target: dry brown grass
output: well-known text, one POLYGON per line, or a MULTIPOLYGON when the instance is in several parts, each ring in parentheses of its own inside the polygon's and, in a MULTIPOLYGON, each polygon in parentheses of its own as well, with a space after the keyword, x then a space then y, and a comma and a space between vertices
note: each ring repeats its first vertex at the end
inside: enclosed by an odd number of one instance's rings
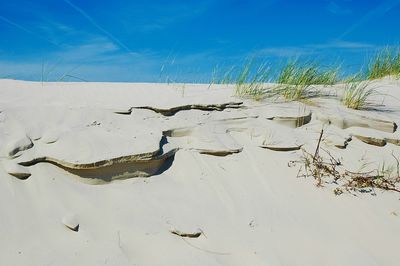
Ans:
POLYGON ((345 192, 361 192, 374 193, 375 189, 390 191, 400 192, 400 179, 399 160, 393 153, 392 155, 396 162, 396 166, 393 168, 386 167, 383 165, 378 169, 366 172, 353 172, 346 169, 340 160, 331 155, 331 153, 320 146, 323 134, 323 130, 321 130, 320 137, 315 151, 313 154, 302 148, 303 155, 299 161, 291 161, 288 166, 294 166, 300 164, 300 168, 298 173, 298 177, 312 177, 316 180, 316 184, 319 188, 327 184, 332 184, 336 186, 334 193, 339 195, 345 192))

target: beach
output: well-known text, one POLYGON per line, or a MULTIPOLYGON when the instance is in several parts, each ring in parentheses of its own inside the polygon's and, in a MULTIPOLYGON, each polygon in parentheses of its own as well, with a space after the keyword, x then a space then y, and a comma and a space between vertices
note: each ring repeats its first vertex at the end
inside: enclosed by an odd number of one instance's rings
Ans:
MULTIPOLYGON (((35 82, 5 79, 0 80, 0 255, 1 265, 222 265, 350 265, 399 265, 400 228, 399 181, 400 135, 400 80, 387 77, 369 82, 376 92, 369 100, 369 105, 359 110, 346 107, 342 100, 346 84, 312 86, 320 95, 304 100, 288 101, 277 96, 260 100, 238 96, 233 85, 219 84, 66 82, 35 82)), ((273 88, 276 84, 267 83, 265 88, 273 88)))

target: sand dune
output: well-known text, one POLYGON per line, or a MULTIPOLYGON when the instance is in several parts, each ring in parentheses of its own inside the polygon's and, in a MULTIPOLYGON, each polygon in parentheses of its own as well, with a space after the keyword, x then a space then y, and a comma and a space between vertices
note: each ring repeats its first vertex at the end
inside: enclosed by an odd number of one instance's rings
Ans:
POLYGON ((0 80, 0 208, 2 212, 0 223, 0 257, 3 265, 315 265, 400 265, 400 223, 399 186, 382 189, 364 183, 356 185, 356 172, 365 177, 374 172, 399 182, 400 134, 397 127, 400 123, 400 80, 382 79, 375 84, 379 93, 374 96, 374 108, 367 110, 352 110, 340 104, 341 85, 325 88, 331 96, 312 99, 312 103, 286 102, 270 99, 260 102, 234 97, 234 86, 196 84, 48 83, 0 80), (318 155, 322 163, 330 162, 324 171, 335 169, 340 177, 313 178, 309 159, 318 155))

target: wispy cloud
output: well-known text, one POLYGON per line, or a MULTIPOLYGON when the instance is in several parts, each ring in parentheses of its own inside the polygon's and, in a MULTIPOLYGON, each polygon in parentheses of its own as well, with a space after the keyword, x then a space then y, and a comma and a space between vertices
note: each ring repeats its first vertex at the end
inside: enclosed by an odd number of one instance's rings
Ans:
POLYGON ((74 9, 90 22, 92 25, 108 37, 111 41, 115 43, 122 49, 131 54, 132 52, 124 43, 115 37, 108 31, 98 24, 92 17, 79 7, 68 0, 62 0, 74 9))
POLYGON ((115 44, 111 42, 107 39, 102 37, 98 37, 84 42, 76 45, 66 45, 66 48, 62 50, 49 55, 50 57, 54 57, 61 58, 66 61, 71 62, 80 62, 84 63, 90 61, 88 62, 104 61, 108 59, 111 55, 125 56, 118 52, 119 48, 115 44))
POLYGON ((358 51, 362 52, 364 51, 377 49, 378 47, 372 44, 366 43, 353 42, 341 41, 332 41, 332 42, 302 45, 300 46, 288 46, 272 47, 268 47, 258 50, 254 53, 256 56, 277 57, 281 57, 286 58, 303 56, 310 55, 316 55, 327 50, 336 50, 349 51, 353 52, 358 51))
POLYGON ((154 3, 150 1, 146 4, 146 8, 151 10, 151 16, 144 13, 142 8, 135 2, 131 4, 132 6, 127 7, 125 11, 121 12, 119 20, 128 33, 143 32, 150 32, 164 30, 169 27, 174 26, 180 23, 187 23, 187 21, 202 15, 211 7, 215 4, 215 0, 206 0, 202 1, 195 1, 197 2, 186 1, 154 3))
MULTIPOLYGON (((56 81, 60 80, 69 81, 83 80, 88 81, 115 81, 119 82, 128 81, 134 81, 138 82, 145 81, 156 81, 153 74, 154 70, 153 64, 150 60, 149 62, 142 62, 139 64, 117 64, 113 63, 103 64, 87 64, 83 65, 79 64, 64 64, 56 62, 45 64, 43 80, 56 81)), ((13 78, 18 79, 40 81, 42 78, 42 62, 34 61, 29 61, 23 62, 0 60, 0 78, 13 78)))
POLYGON ((348 8, 344 7, 338 3, 334 1, 330 1, 327 6, 326 9, 333 14, 338 15, 347 15, 352 13, 352 11, 348 8))
POLYGON ((307 55, 313 53, 313 49, 309 47, 304 47, 286 46, 282 46, 280 47, 269 47, 258 50, 255 54, 258 56, 275 57, 294 57, 307 55))
POLYGON ((37 29, 47 36, 52 38, 58 36, 64 36, 68 37, 75 36, 79 33, 84 33, 80 30, 78 30, 67 25, 63 24, 51 19, 48 19, 44 17, 41 17, 39 23, 38 21, 35 25, 36 30, 37 29))
POLYGON ((379 5, 368 12, 352 25, 344 32, 338 37, 338 39, 342 39, 343 38, 364 24, 368 22, 373 19, 375 19, 381 16, 382 16, 400 4, 400 0, 388 0, 384 1, 379 5))
POLYGON ((322 44, 314 44, 308 45, 308 47, 316 49, 375 49, 376 47, 374 44, 358 42, 354 42, 335 40, 337 41, 334 41, 322 44))
POLYGON ((12 26, 17 28, 25 33, 35 37, 36 38, 43 40, 55 46, 60 47, 60 45, 52 40, 49 39, 42 36, 43 35, 38 34, 27 28, 5 17, 0 15, 0 20, 12 26))
POLYGON ((155 81, 156 75, 160 64, 159 60, 156 56, 149 54, 140 54, 127 57, 125 53, 121 53, 119 48, 105 38, 99 38, 77 45, 66 46, 62 51, 56 51, 48 53, 42 57, 36 57, 17 59, 14 57, 4 57, 0 58, 0 78, 5 76, 18 79, 37 80, 56 81, 61 79, 66 80, 76 80, 76 77, 82 80, 91 81, 155 81))

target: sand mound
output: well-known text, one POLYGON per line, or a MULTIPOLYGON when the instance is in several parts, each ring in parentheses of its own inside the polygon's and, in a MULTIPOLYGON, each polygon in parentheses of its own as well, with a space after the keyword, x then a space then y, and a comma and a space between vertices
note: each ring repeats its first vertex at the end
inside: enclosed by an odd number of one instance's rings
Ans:
POLYGON ((394 96, 385 100, 385 108, 361 111, 347 109, 334 97, 315 99, 313 104, 294 102, 276 102, 271 99, 259 102, 234 98, 232 86, 165 84, 60 83, 42 83, 0 80, 1 101, 0 106, 0 204, 2 212, 0 223, 0 256, 4 265, 279 265, 398 265, 399 259, 400 209, 397 182, 393 188, 381 177, 398 178, 400 151, 400 136, 397 127, 400 121, 400 82, 381 80, 379 89, 394 96))

